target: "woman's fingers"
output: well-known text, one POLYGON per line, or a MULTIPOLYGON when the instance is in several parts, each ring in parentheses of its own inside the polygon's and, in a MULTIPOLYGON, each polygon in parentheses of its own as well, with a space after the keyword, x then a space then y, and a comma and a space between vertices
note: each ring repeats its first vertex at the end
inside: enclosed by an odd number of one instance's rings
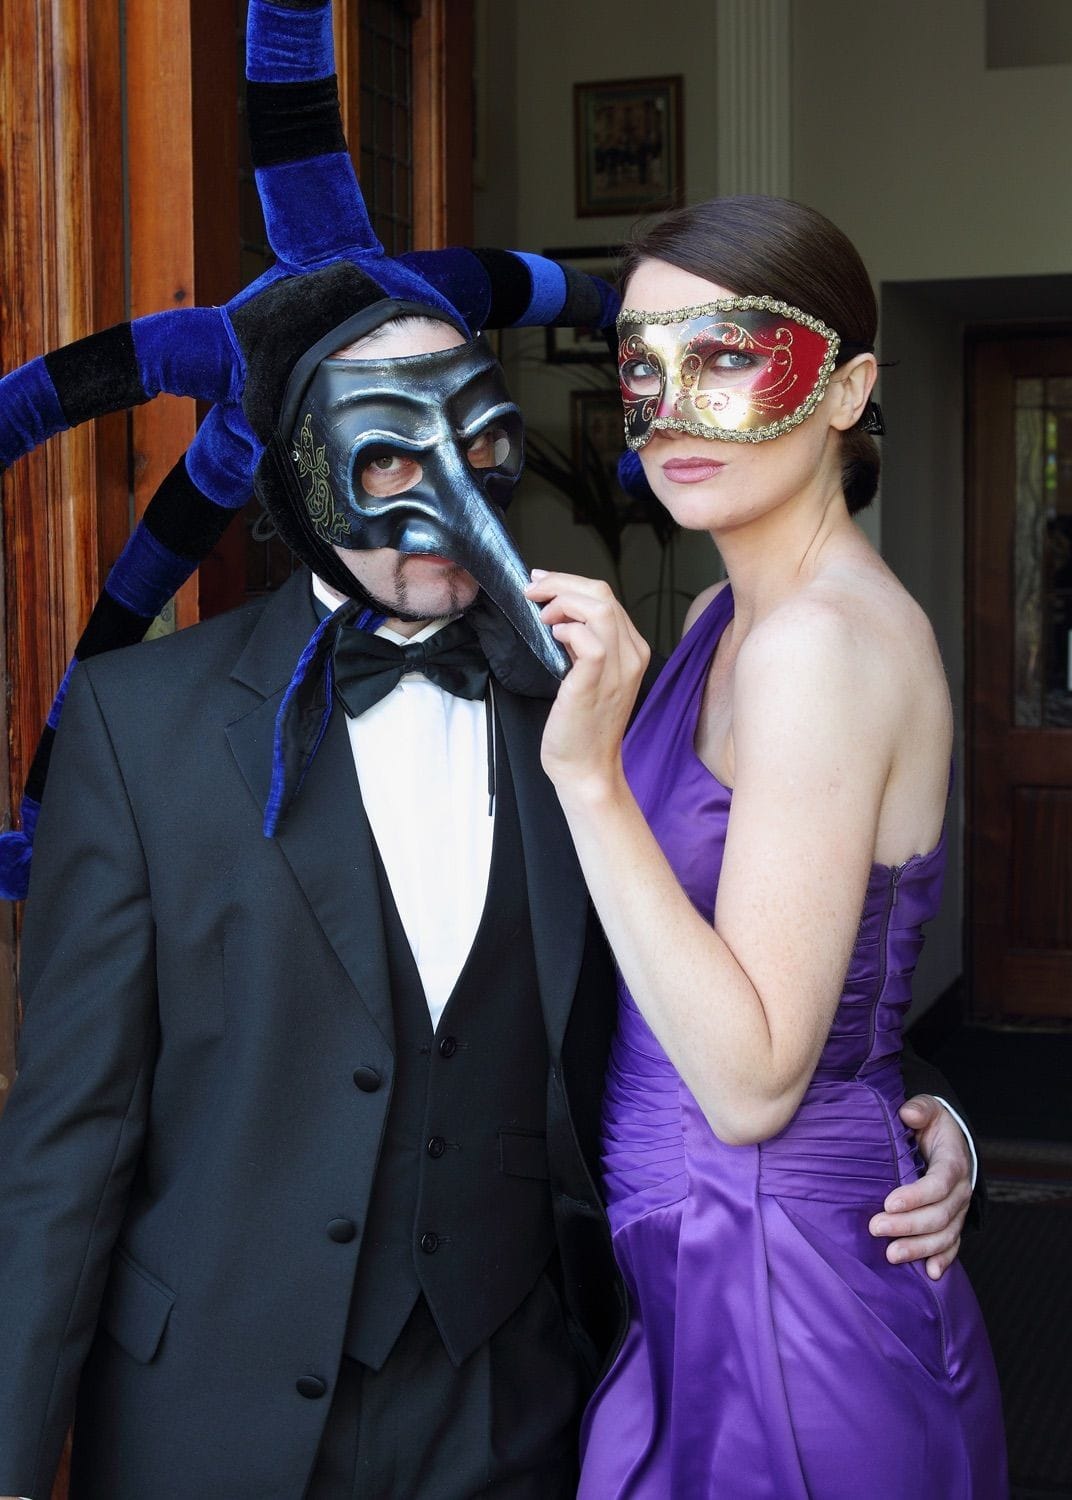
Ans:
POLYGON ((540 573, 534 570, 539 575, 525 592, 537 602, 542 602, 541 616, 549 626, 569 621, 584 622, 609 642, 612 634, 617 636, 627 654, 634 654, 642 672, 650 657, 650 649, 604 580, 594 580, 563 573, 540 573))
POLYGON ((565 646, 574 664, 570 676, 572 692, 586 685, 594 686, 602 676, 607 663, 607 647, 583 621, 563 621, 552 626, 552 632, 557 640, 565 646))
POLYGON ((529 597, 537 600, 550 598, 556 594, 565 592, 585 595, 595 598, 603 598, 614 601, 615 595, 606 580, 595 579, 563 572, 532 569, 532 580, 525 591, 529 597))
POLYGON ((565 620, 576 620, 592 624, 593 628, 616 627, 620 618, 624 620, 624 613, 612 598, 605 599, 572 591, 564 591, 555 595, 541 606, 541 616, 549 625, 565 620))

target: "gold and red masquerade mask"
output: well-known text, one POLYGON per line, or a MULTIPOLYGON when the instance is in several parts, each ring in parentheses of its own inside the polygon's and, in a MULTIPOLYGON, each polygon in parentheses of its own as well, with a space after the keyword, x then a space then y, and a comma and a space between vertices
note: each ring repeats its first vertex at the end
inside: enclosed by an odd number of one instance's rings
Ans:
POLYGON ((785 303, 766 296, 722 298, 709 304, 664 312, 649 312, 627 308, 618 315, 619 365, 627 444, 634 450, 642 448, 658 430, 673 430, 715 440, 757 442, 774 439, 803 422, 822 398, 837 357, 840 337, 821 321, 785 303))

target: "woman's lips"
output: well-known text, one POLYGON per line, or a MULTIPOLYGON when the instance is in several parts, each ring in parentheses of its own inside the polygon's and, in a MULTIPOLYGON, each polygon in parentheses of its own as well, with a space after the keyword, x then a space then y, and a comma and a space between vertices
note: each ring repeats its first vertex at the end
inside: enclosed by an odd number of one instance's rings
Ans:
POLYGON ((724 463, 715 460, 697 457, 672 459, 662 464, 662 472, 670 480, 677 483, 697 483, 711 478, 724 467, 724 463))

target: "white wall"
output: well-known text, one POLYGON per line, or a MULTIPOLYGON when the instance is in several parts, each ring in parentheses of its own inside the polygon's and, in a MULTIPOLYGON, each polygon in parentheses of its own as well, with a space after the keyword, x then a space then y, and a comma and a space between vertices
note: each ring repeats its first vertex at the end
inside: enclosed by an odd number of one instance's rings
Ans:
POLYGON ((875 281, 1045 274, 1066 272, 1072 255, 1072 208, 1065 159, 1072 132, 1072 68, 1065 66, 986 69, 984 0, 899 0, 867 5, 855 0, 795 0, 793 11, 793 194, 828 213, 855 241, 875 281))
POLYGON ((827 212, 857 244, 881 296, 880 357, 897 362, 883 374, 882 396, 887 415, 883 483, 875 517, 882 553, 926 609, 935 628, 955 703, 958 779, 952 818, 949 877, 941 917, 930 929, 915 988, 917 1012, 927 1007, 961 972, 963 948, 964 596, 963 330, 967 324, 1011 317, 1057 316, 1065 309, 1055 286, 1035 278, 1072 272, 1072 195, 1063 186, 1063 143, 1072 138, 1072 67, 986 68, 986 0, 904 0, 865 7, 852 0, 795 0, 793 11, 793 195, 827 212))

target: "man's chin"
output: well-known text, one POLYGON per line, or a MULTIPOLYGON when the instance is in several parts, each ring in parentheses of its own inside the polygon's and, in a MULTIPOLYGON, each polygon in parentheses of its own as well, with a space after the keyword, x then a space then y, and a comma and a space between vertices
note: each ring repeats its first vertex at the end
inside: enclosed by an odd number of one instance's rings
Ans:
POLYGON ((479 585, 462 566, 444 557, 427 554, 408 554, 400 559, 396 575, 397 586, 391 598, 381 597, 367 590, 372 603, 389 618, 412 623, 459 614, 472 606, 479 592, 479 585))
POLYGON ((422 623, 460 612, 449 605, 443 608, 404 608, 369 595, 370 602, 375 611, 390 619, 406 623, 422 623))

